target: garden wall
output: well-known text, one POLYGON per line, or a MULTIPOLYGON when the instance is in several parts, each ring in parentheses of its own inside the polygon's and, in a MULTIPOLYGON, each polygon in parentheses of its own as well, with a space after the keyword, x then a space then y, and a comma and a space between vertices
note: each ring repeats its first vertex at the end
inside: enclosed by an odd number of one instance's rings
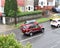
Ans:
MULTIPOLYGON (((39 18, 43 17, 42 16, 41 14, 36 14, 38 15, 32 15, 26 16, 16 17, 17 21, 17 22, 21 22, 27 20, 39 18)), ((15 21, 14 17, 6 17, 6 24, 10 24, 15 22, 15 21)))

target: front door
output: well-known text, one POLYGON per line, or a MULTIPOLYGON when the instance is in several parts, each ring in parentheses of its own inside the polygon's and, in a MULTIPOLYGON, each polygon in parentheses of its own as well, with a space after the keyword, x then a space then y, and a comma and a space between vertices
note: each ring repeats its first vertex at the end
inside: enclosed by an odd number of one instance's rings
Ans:
POLYGON ((30 5, 27 5, 26 7, 26 11, 34 11, 34 6, 30 5))

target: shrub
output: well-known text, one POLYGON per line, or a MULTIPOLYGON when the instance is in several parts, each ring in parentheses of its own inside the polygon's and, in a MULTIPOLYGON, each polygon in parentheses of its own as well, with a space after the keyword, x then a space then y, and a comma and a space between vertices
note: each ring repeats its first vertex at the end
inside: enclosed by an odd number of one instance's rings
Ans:
POLYGON ((40 11, 36 11, 28 12, 21 12, 17 14, 18 17, 25 16, 33 15, 37 14, 41 14, 43 12, 39 10, 40 11))
POLYGON ((14 38, 14 34, 11 34, 7 35, 0 35, 0 48, 31 48, 32 47, 30 43, 26 43, 28 44, 25 46, 23 45, 14 38))
MULTIPOLYGON (((28 12, 23 12, 19 11, 17 12, 17 16, 16 17, 26 16, 38 14, 42 14, 42 11, 38 10, 40 11, 36 11, 28 12)), ((13 11, 11 12, 9 12, 11 13, 7 15, 10 15, 5 17, 14 17, 14 13, 13 15, 14 11, 13 11), (10 16, 11 15, 13 16, 10 16)))

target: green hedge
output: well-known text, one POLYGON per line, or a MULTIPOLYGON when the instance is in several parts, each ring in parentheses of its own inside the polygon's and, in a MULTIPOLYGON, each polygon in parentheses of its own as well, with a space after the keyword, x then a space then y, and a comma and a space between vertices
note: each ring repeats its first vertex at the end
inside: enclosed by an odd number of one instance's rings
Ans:
MULTIPOLYGON (((41 10, 37 10, 37 11, 25 12, 18 12, 16 17, 27 16, 32 15, 41 14, 43 12, 41 10)), ((15 17, 13 16, 5 16, 8 17, 15 17)), ((11 13, 12 13, 12 12, 11 11, 11 13)))
POLYGON ((33 15, 37 14, 41 14, 43 12, 41 11, 34 11, 30 12, 21 12, 17 14, 18 17, 25 16, 33 15))

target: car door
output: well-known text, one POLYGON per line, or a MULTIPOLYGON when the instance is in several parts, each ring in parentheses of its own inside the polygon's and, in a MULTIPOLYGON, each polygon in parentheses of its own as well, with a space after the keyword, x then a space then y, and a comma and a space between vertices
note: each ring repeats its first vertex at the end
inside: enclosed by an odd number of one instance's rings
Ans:
POLYGON ((40 30, 40 27, 37 25, 33 25, 31 28, 32 32, 35 32, 40 30))

